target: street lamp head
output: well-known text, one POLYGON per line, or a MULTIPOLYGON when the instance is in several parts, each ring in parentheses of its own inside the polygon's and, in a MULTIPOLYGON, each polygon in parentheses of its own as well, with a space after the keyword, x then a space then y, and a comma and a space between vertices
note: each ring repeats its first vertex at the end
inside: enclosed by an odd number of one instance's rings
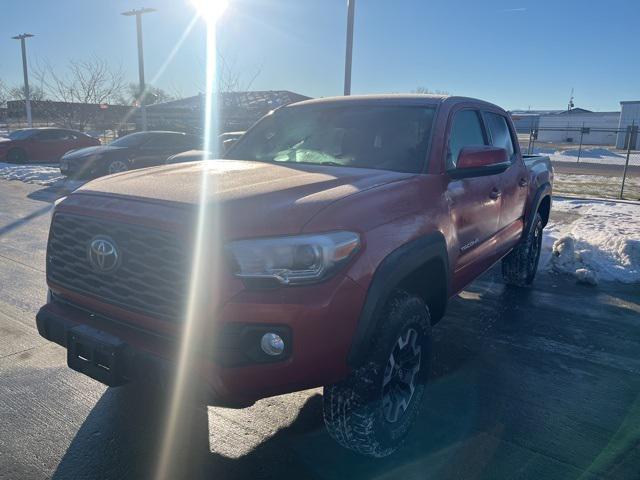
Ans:
POLYGON ((158 10, 151 8, 142 8, 138 9, 135 9, 128 11, 120 13, 125 16, 133 16, 142 15, 144 14, 156 12, 158 10))
POLYGON ((13 39, 20 40, 32 37, 36 36, 35 35, 28 33, 24 33, 13 37, 10 37, 13 39))

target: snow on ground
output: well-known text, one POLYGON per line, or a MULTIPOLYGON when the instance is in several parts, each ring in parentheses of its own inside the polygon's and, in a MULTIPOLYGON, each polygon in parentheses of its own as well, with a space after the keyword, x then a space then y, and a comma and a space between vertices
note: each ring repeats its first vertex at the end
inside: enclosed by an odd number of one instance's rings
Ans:
MULTIPOLYGON (((616 150, 612 148, 602 147, 583 147, 580 153, 580 157, 579 162, 618 165, 624 165, 626 161, 626 151, 616 150)), ((534 147, 534 153, 549 156, 552 161, 559 161, 577 163, 579 148, 559 149, 553 147, 541 146, 534 147)), ((640 165, 640 155, 636 152, 632 152, 629 161, 629 165, 640 165)))
POLYGON ((595 283, 599 280, 629 283, 640 283, 640 204, 613 202, 609 201, 554 199, 552 210, 561 214, 556 216, 556 222, 549 222, 545 229, 540 268, 575 275, 577 280, 587 283, 595 283))
POLYGON ((57 164, 32 164, 22 165, 0 162, 0 178, 8 180, 16 180, 24 182, 46 186, 63 187, 71 189, 75 189, 82 184, 82 182, 69 180, 61 173, 57 164))
POLYGON ((0 178, 11 180, 18 180, 23 182, 49 186, 64 182, 65 178, 61 173, 58 166, 54 164, 36 164, 20 165, 0 162, 0 178))

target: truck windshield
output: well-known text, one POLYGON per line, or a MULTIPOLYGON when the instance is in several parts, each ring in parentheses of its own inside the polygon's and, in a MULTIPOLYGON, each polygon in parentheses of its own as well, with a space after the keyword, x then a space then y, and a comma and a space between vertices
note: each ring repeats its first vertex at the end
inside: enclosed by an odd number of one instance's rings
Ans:
POLYGON ((272 162, 316 164, 392 170, 401 172, 418 173, 423 170, 430 141, 435 108, 419 106, 313 106, 286 107, 266 117, 245 134, 227 154, 226 158, 272 162))

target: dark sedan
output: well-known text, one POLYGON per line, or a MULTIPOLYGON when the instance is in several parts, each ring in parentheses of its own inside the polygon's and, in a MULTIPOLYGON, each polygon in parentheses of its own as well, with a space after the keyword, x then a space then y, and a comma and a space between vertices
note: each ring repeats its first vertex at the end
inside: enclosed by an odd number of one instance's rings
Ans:
POLYGON ((39 162, 57 162, 63 154, 71 150, 80 148, 100 145, 100 141, 81 132, 73 130, 56 128, 32 128, 13 131, 7 138, 0 138, 0 159, 14 163, 39 162))
POLYGON ((199 137, 182 133, 162 131, 150 131, 130 134, 116 140, 107 145, 76 150, 66 153, 60 161, 60 169, 63 174, 72 177, 81 178, 94 177, 146 167, 164 164, 167 158, 178 153, 196 148, 201 148, 202 141, 199 137))

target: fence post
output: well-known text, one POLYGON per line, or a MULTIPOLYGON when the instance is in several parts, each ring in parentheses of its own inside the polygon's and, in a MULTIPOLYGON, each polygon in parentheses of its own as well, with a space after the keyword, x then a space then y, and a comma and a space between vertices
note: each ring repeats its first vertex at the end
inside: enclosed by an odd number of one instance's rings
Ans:
POLYGON ((531 145, 533 133, 533 126, 530 127, 530 132, 528 145, 527 150, 527 154, 531 155, 531 145))
POLYGON ((530 154, 533 154, 534 152, 535 145, 535 141, 537 137, 537 130, 533 130, 532 135, 532 137, 530 149, 530 154))
POLYGON ((581 130, 581 134, 580 139, 579 148, 577 160, 577 163, 579 163, 583 141, 584 129, 584 122, 583 122, 581 130))
POLYGON ((630 158, 630 154, 632 145, 632 139, 636 128, 635 124, 635 120, 633 120, 632 125, 627 143, 628 143, 626 159, 623 175, 622 182, 619 199, 623 200, 623 195, 628 167, 630 158))

